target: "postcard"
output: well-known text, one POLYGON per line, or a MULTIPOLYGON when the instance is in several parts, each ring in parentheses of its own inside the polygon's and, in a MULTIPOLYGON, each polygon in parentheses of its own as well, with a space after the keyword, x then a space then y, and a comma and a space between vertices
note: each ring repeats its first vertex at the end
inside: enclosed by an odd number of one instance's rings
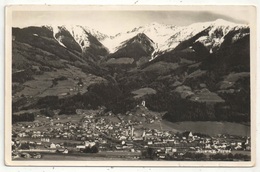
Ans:
POLYGON ((124 6, 70 6, 19 5, 6 7, 6 17, 5 34, 6 38, 5 75, 5 164, 11 166, 200 166, 231 166, 235 167, 246 166, 254 166, 256 143, 255 104, 256 78, 256 10, 254 6, 240 6, 236 5, 222 6, 124 6))

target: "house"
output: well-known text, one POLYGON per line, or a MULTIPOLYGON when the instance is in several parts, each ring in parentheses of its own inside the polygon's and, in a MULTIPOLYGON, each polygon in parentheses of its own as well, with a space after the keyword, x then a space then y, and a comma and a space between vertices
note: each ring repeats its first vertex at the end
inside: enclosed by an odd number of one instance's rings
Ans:
POLYGON ((23 153, 22 152, 21 157, 26 158, 31 158, 31 155, 28 153, 23 153))
POLYGON ((85 141, 84 145, 85 143, 85 147, 92 147, 97 144, 95 142, 85 141))
POLYGON ((42 158, 42 155, 40 154, 34 154, 33 157, 34 159, 38 159, 42 158))
POLYGON ((231 146, 235 146, 237 144, 235 142, 231 142, 230 144, 231 146))
POLYGON ((77 145, 76 148, 79 149, 85 149, 87 147, 84 145, 77 145))
POLYGON ((50 142, 50 139, 48 138, 41 138, 41 142, 50 142))
POLYGON ((250 151, 251 150, 251 146, 250 145, 246 145, 246 146, 245 150, 250 151))
POLYGON ((161 159, 165 159, 166 157, 165 152, 157 152, 157 157, 161 159))
POLYGON ((65 154, 69 154, 67 153, 69 152, 67 148, 61 148, 57 150, 57 152, 65 154))
POLYGON ((164 139, 163 141, 167 143, 174 143, 176 141, 173 139, 164 139))
POLYGON ((54 145, 57 147, 55 148, 60 148, 62 146, 59 144, 54 145))
POLYGON ((166 147, 165 149, 165 153, 168 153, 172 151, 172 147, 166 147))
POLYGON ((61 153, 68 154, 69 150, 68 152, 68 149, 65 148, 63 152, 61 153))
POLYGON ((174 140, 174 144, 178 145, 179 143, 180 145, 180 141, 178 140, 174 140))
POLYGON ((237 142, 237 146, 242 146, 242 142, 237 142))
POLYGON ((50 146, 51 149, 56 149, 56 145, 53 143, 51 143, 50 146))
POLYGON ((57 138, 58 138, 62 137, 59 135, 54 136, 57 138))
POLYGON ((248 137, 245 142, 245 145, 249 145, 250 143, 250 139, 248 137))
POLYGON ((143 100, 141 104, 142 104, 143 107, 146 107, 145 103, 147 103, 143 100))
POLYGON ((242 148, 242 146, 240 145, 238 145, 233 149, 237 150, 241 150, 242 148))
POLYGON ((19 138, 20 137, 24 137, 29 136, 24 132, 20 133, 18 133, 19 138))
POLYGON ((209 144, 205 144, 205 149, 211 149, 211 145, 209 144))
POLYGON ((126 145, 128 148, 132 148, 133 146, 133 144, 131 143, 126 143, 126 145))
POLYGON ((42 145, 42 143, 40 142, 36 142, 36 145, 42 145))

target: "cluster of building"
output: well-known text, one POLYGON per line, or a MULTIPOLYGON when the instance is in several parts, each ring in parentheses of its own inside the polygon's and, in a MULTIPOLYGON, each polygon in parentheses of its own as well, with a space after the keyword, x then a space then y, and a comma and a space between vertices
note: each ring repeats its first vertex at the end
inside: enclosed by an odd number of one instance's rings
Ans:
MULTIPOLYGON (((129 120, 125 120, 122 116, 117 116, 118 120, 116 121, 109 120, 110 117, 97 115, 93 113, 88 114, 88 111, 82 110, 78 110, 75 112, 83 117, 78 121, 71 121, 63 122, 58 118, 49 118, 49 122, 33 122, 28 124, 22 123, 18 123, 19 129, 18 129, 12 131, 13 137, 12 148, 13 146, 14 159, 20 152, 20 156, 25 153, 31 152, 35 153, 43 152, 60 153, 81 152, 89 148, 95 147, 100 151, 134 152, 139 154, 141 158, 143 152, 144 152, 151 148, 157 157, 163 159, 174 154, 183 155, 187 152, 211 154, 221 153, 222 154, 227 154, 237 150, 246 151, 250 151, 251 149, 250 138, 237 137, 226 135, 219 135, 215 137, 200 134, 196 134, 191 132, 177 133, 155 129, 144 128, 145 124, 140 125, 140 123, 129 120), (28 144, 28 146, 23 147, 22 144, 28 144)), ((157 122, 161 122, 159 120, 153 119, 157 122)), ((27 155, 29 157, 35 157, 27 155)), ((34 156, 38 158, 40 156, 34 156)))

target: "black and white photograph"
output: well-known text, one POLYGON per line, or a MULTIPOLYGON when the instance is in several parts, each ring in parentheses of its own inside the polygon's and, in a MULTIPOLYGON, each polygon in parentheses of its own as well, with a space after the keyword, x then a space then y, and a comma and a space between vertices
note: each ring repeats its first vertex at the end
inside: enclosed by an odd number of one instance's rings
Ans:
POLYGON ((255 114, 254 103, 255 69, 256 53, 252 50, 255 46, 255 8, 251 6, 163 6, 159 7, 153 6, 34 6, 9 6, 6 15, 6 72, 10 72, 6 77, 6 94, 5 131, 5 156, 8 165, 77 165, 104 165, 111 164, 117 166, 163 165, 168 166, 185 165, 222 166, 250 166, 254 165, 255 149, 255 114))

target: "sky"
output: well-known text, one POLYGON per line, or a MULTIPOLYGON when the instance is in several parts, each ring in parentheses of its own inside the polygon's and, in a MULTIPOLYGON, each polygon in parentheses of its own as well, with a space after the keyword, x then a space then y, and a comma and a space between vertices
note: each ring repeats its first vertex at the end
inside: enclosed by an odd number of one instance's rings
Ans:
POLYGON ((48 11, 13 11, 12 16, 12 27, 20 27, 50 25, 78 25, 87 26, 109 35, 114 35, 120 32, 124 32, 132 29, 136 27, 143 26, 153 22, 164 24, 169 24, 181 26, 189 25, 193 23, 200 22, 213 21, 220 18, 226 20, 236 23, 244 24, 248 23, 248 17, 247 13, 249 13, 247 9, 239 10, 236 8, 226 8, 223 10, 208 10, 184 11, 178 10, 164 11, 160 10, 160 11, 139 10, 135 11, 131 10, 112 11, 104 10, 100 11, 94 10, 86 11, 88 10, 60 11, 54 11, 56 10, 48 11))

